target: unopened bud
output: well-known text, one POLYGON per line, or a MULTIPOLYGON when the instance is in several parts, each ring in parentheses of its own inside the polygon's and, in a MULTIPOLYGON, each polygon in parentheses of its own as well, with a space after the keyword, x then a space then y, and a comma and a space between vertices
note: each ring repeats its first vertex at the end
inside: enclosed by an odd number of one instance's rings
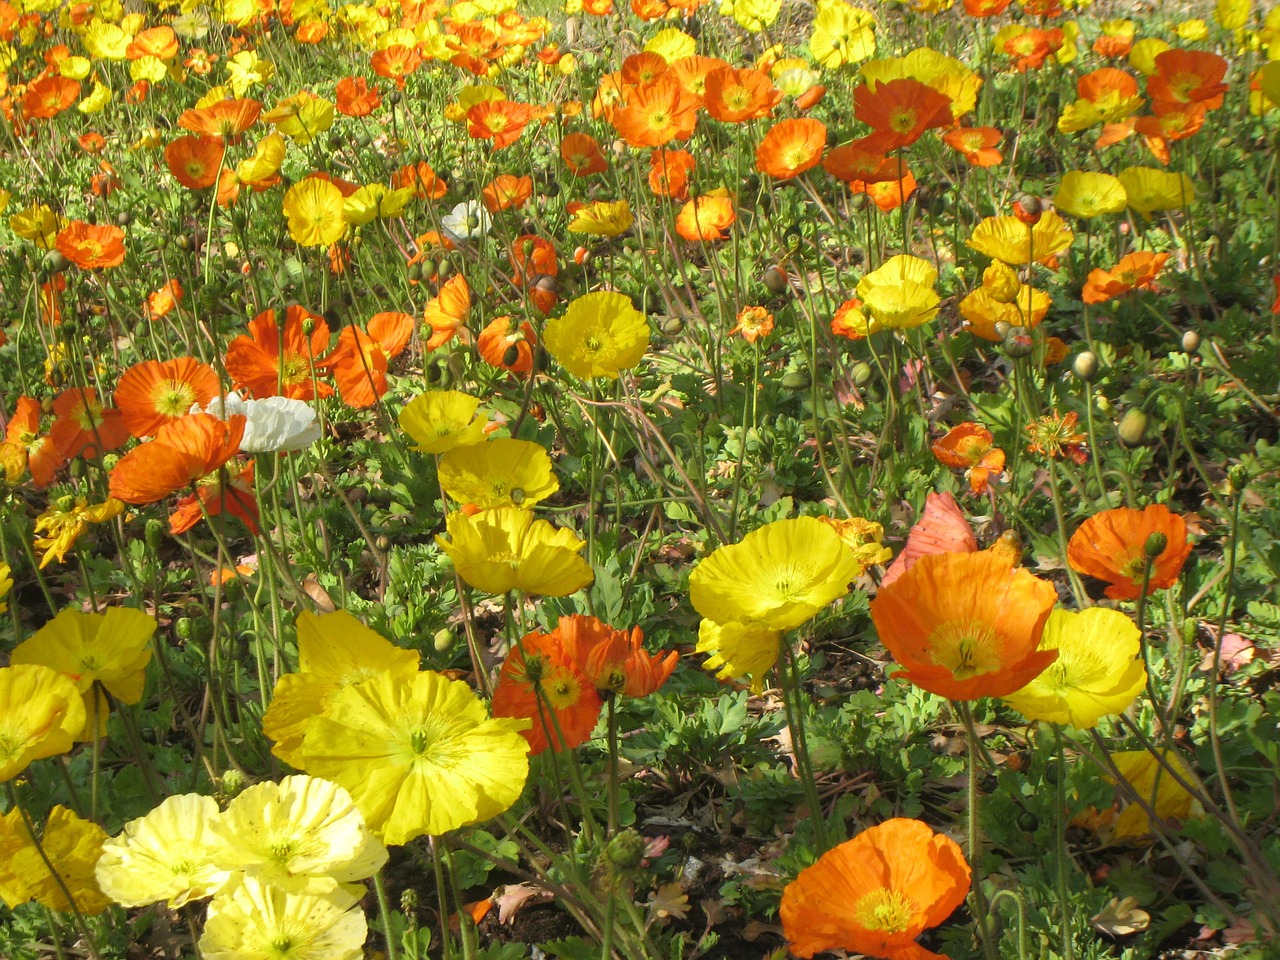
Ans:
POLYGON ((151 517, 146 523, 144 530, 144 536, 145 542, 149 551, 154 554, 159 552, 162 542, 165 525, 162 521, 151 517))
POLYGON ((1186 330, 1181 339, 1181 346, 1183 351, 1187 353, 1193 353, 1197 351, 1201 343, 1201 335, 1195 330, 1186 330))
POLYGON ((1146 413, 1139 408, 1130 408, 1125 414, 1117 427, 1117 433, 1121 441, 1125 446, 1132 447, 1142 444, 1146 437, 1149 419, 1146 413))
POLYGON ((1150 534, 1147 538, 1144 545, 1144 553, 1149 558, 1154 559, 1160 556, 1168 546, 1168 536, 1161 532, 1157 531, 1150 534))
POLYGON ((605 847, 604 856, 609 865, 619 870, 627 870, 637 868, 642 861, 646 843, 645 838, 636 830, 629 828, 618 833, 605 847))
POLYGON ((683 319, 678 317, 670 317, 662 321, 659 326, 662 333, 667 336, 676 336, 683 332, 685 327, 685 323, 683 319))
POLYGON ((1233 492, 1239 492, 1245 487, 1248 481, 1248 469, 1242 464, 1236 464, 1229 469, 1227 473, 1227 477, 1233 492))
POLYGON ((1078 354, 1074 359, 1072 368, 1075 376, 1081 380, 1088 382, 1096 376, 1098 367, 1098 358, 1092 351, 1086 350, 1078 354))
POLYGON ((448 628, 442 628, 433 635, 433 646, 436 651, 442 653, 446 651, 453 645, 455 637, 454 632, 448 628))

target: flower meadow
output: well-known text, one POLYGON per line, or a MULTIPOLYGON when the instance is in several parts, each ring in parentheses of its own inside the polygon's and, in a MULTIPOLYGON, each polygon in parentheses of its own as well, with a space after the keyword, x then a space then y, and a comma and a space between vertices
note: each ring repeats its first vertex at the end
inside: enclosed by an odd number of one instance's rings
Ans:
POLYGON ((457 0, 0 0, 0 957, 192 960, 675 960, 851 956, 908 960, 1276 957, 1280 934, 1280 8, 1248 0, 457 0))

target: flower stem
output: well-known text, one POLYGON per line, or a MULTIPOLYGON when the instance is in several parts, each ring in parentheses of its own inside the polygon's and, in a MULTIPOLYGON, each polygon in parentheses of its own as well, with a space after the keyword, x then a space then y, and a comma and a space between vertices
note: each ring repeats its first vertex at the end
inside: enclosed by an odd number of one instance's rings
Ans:
POLYGON ((973 877, 970 899, 970 907, 979 941, 988 960, 998 960, 998 952, 988 925, 990 906, 983 891, 981 870, 982 836, 980 821, 980 792, 978 788, 978 773, 980 753, 979 739, 968 702, 962 701, 953 701, 953 705, 961 720, 966 732, 968 771, 967 804, 968 808, 968 858, 973 877))
POLYGON ((1068 865, 1069 861, 1065 835, 1066 821, 1066 791, 1065 786, 1066 764, 1061 725, 1055 722, 1052 726, 1054 731, 1057 772, 1055 787, 1055 832, 1058 892, 1063 960, 1074 960, 1074 945, 1070 922, 1068 865))
MULTIPOLYGON (((398 960, 398 952, 392 933, 391 911, 382 870, 378 870, 373 877, 376 895, 383 924, 384 940, 387 960, 398 960)), ((447 916, 442 914, 441 918, 442 934, 442 941, 447 945, 447 916)), ((437 875, 437 884, 439 889, 440 877, 437 875)))
POLYGON ((802 693, 799 671, 790 642, 784 638, 781 643, 784 666, 779 672, 785 691, 783 700, 788 726, 792 739, 793 754, 796 760, 796 771, 804 789, 812 820, 816 854, 821 857, 830 847, 825 819, 808 750, 803 718, 802 693))

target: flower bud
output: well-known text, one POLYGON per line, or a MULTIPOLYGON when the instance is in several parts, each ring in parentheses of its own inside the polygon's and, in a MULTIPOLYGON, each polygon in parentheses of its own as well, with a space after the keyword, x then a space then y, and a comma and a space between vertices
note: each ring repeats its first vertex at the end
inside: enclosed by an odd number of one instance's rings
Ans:
POLYGON ((1116 429, 1121 442, 1126 446, 1133 447, 1142 444, 1146 437, 1149 419, 1146 413, 1137 407, 1127 410, 1116 429))
POLYGON ((781 384, 782 388, 790 392, 801 392, 808 389, 811 386, 812 378, 808 370, 801 369, 789 372, 782 377, 781 384))
POLYGON ((623 870, 633 869, 639 866, 642 860, 646 844, 645 838, 636 830, 629 828, 618 833, 606 846, 603 855, 608 865, 616 869, 623 870))
POLYGON ((1160 556, 1168 546, 1168 536, 1162 532, 1157 531, 1150 534, 1147 538, 1144 545, 1144 553, 1149 559, 1154 559, 1160 556))
POLYGON ((448 650, 453 644, 455 639, 454 632, 447 627, 439 629, 433 636, 433 646, 436 651, 442 653, 448 650))
POLYGON ((1248 481, 1248 469, 1242 464, 1236 464, 1227 471, 1227 477, 1233 492, 1239 492, 1245 487, 1248 481))
POLYGON ((165 525, 162 521, 151 517, 146 523, 144 530, 144 539, 149 551, 154 554, 160 551, 165 525))
POLYGON ((853 365, 852 372, 852 376, 854 384, 859 387, 863 387, 870 381, 873 372, 871 365, 864 361, 861 361, 853 365))
POLYGON ((764 285, 773 293, 780 294, 787 292, 790 288, 787 274, 785 270, 775 265, 771 265, 764 271, 763 278, 764 285))
POLYGON ((1074 358, 1072 369, 1074 374, 1078 379, 1088 382, 1092 380, 1096 375, 1098 367, 1098 358, 1094 352, 1085 349, 1074 358))
POLYGON ((1006 354, 1013 358, 1022 358, 1031 354, 1034 348, 1034 344, 1029 329, 1021 325, 1011 327, 1003 337, 1003 346, 1006 354))
POLYGON ((676 336, 683 332, 685 327, 685 323, 683 319, 679 317, 670 317, 663 320, 659 326, 662 333, 667 336, 676 336))
POLYGON ((1184 352, 1189 353, 1193 353, 1198 350, 1201 342, 1201 335, 1195 330, 1187 330, 1183 335, 1181 341, 1181 347, 1184 352))

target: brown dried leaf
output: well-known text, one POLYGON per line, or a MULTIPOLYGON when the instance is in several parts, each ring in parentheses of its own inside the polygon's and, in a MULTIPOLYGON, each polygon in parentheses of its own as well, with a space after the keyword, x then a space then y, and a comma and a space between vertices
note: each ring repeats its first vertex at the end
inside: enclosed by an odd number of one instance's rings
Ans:
POLYGON ((1091 925, 1102 934, 1117 938, 1127 936, 1146 930, 1150 923, 1150 914, 1138 907, 1136 898, 1126 897, 1122 899, 1112 898, 1103 910, 1091 918, 1091 925))

